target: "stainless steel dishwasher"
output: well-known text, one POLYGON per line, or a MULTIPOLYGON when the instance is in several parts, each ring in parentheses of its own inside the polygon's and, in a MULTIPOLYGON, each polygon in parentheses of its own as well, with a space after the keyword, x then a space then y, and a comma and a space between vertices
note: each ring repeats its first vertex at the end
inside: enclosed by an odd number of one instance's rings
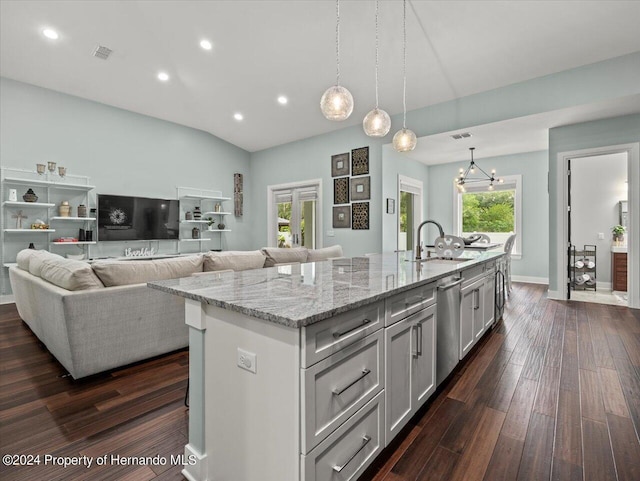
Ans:
POLYGON ((437 328, 436 381, 438 385, 445 380, 459 362, 460 326, 460 317, 461 283, 465 280, 461 277, 450 276, 440 280, 437 287, 437 328))

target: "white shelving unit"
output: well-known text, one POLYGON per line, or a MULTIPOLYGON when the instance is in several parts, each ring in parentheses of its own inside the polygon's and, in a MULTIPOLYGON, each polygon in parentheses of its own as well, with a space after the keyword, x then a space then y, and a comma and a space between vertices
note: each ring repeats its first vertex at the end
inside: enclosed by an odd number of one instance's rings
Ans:
POLYGON ((177 187, 177 196, 180 201, 180 206, 181 226, 185 227, 180 234, 180 242, 201 242, 205 243, 209 242, 218 241, 219 249, 222 250, 222 233, 231 232, 231 229, 215 229, 211 230, 204 228, 200 230, 200 239, 195 239, 191 238, 191 231, 186 227, 196 227, 209 224, 208 218, 212 218, 214 225, 218 225, 224 222, 224 216, 232 214, 222 210, 222 204, 232 198, 223 196, 221 191, 192 188, 190 187, 177 187), (201 219, 186 219, 185 214, 196 206, 201 208, 202 214, 201 219), (216 203, 220 206, 221 210, 216 212, 216 203))
POLYGON ((62 201, 68 201, 74 211, 79 204, 84 204, 89 209, 91 205, 90 193, 96 186, 91 185, 89 177, 71 174, 61 177, 55 173, 47 172, 41 175, 34 170, 30 170, 7 167, 1 167, 0 195, 3 211, 2 236, 3 247, 2 252, 2 263, 5 268, 14 264, 17 253, 32 243, 39 249, 55 248, 62 255, 72 252, 58 250, 58 246, 65 245, 81 249, 89 256, 89 246, 97 243, 95 241, 59 242, 51 234, 55 233, 65 237, 78 237, 78 228, 95 229, 96 217, 58 216, 56 210, 62 201), (26 202, 21 200, 23 195, 30 187, 38 197, 37 202, 26 202), (30 225, 39 219, 50 227, 46 229, 30 229, 30 225), (9 189, 17 189, 17 201, 9 200, 9 189), (22 228, 18 228, 18 220, 13 216, 21 214, 25 216, 21 221, 22 228))

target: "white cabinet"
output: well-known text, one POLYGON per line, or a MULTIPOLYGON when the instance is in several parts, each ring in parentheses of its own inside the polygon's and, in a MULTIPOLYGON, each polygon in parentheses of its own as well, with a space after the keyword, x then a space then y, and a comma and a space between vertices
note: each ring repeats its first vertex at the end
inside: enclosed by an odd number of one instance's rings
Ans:
MULTIPOLYGON (((464 358, 474 345, 494 322, 495 318, 495 265, 483 265, 482 270, 482 277, 477 276, 477 269, 469 276, 474 280, 464 283, 461 292, 460 329, 460 359, 464 358)), ((463 271, 463 276, 467 278, 467 273, 463 271)))
POLYGON ((409 316, 385 329, 386 367, 385 371, 386 415, 386 440, 388 444, 428 398, 435 389, 436 385, 436 367, 435 363, 436 345, 436 304, 409 316))

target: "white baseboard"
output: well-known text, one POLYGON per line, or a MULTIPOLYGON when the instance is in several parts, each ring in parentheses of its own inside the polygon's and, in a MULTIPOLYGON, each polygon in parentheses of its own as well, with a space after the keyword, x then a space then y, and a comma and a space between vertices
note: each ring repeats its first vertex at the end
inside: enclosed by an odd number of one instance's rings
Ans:
POLYGON ((610 282, 603 282, 597 281, 596 284, 597 289, 600 290, 606 290, 611 291, 612 289, 612 283, 610 282))
POLYGON ((547 295, 548 299, 559 300, 566 300, 566 293, 563 291, 554 291, 548 290, 548 291, 547 295))
POLYGON ((512 275, 512 282, 519 282, 537 284, 541 284, 548 285, 549 281, 548 278, 539 277, 523 276, 512 275))
POLYGON ((207 455, 199 453, 194 447, 189 444, 185 445, 185 459, 187 463, 181 473, 189 481, 207 481, 208 472, 207 465, 207 455), (194 464, 190 464, 192 460, 195 460, 194 464))
POLYGON ((0 295, 0 304, 8 304, 15 303, 15 298, 13 294, 8 294, 10 295, 0 295))

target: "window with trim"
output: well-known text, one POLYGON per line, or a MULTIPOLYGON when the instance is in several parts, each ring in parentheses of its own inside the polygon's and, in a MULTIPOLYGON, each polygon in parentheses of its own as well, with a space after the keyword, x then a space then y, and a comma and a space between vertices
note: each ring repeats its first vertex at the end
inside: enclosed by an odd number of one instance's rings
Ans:
POLYGON ((494 186, 494 190, 489 190, 489 185, 475 185, 471 187, 467 186, 466 191, 461 193, 454 185, 454 226, 456 226, 456 235, 464 237, 480 233, 488 235, 492 242, 503 244, 515 232, 516 238, 512 254, 519 257, 522 253, 521 228, 521 175, 503 177, 504 182, 494 186))

